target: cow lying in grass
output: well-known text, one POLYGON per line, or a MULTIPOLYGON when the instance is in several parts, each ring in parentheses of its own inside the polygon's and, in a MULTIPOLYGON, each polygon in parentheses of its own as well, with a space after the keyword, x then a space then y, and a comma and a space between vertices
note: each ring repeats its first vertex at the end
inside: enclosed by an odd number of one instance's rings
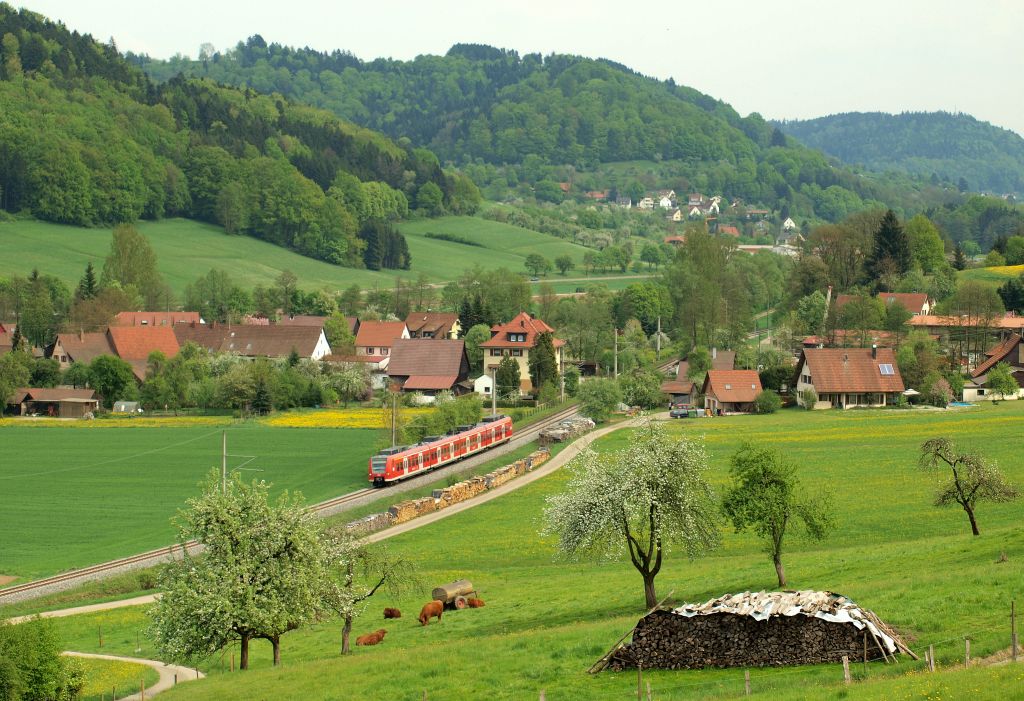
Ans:
POLYGON ((480 608, 485 606, 485 602, 483 600, 476 598, 469 598, 467 601, 469 608, 480 608))
POLYGON ((371 646, 380 643, 383 639, 387 632, 385 629, 380 629, 372 633, 357 637, 356 642, 356 646, 371 646))
POLYGON ((394 619, 401 618, 401 611, 396 608, 384 608, 384 619, 394 619))
POLYGON ((439 623, 441 619, 443 611, 443 602, 439 600, 435 600, 425 604, 418 617, 418 619, 422 626, 428 625, 430 618, 436 616, 439 623))

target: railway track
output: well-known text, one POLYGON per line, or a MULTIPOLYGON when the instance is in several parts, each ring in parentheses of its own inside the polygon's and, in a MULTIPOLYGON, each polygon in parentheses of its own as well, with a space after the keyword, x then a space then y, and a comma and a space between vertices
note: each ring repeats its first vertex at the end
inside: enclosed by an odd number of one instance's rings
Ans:
MULTIPOLYGON (((201 551, 201 545, 195 540, 180 544, 176 544, 86 567, 0 589, 0 605, 13 603, 72 588, 84 583, 101 579, 135 569, 140 569, 181 557, 184 547, 192 554, 201 551)), ((542 430, 576 413, 577 406, 573 405, 524 428, 514 436, 499 452, 488 451, 442 469, 423 473, 436 476, 463 471, 503 453, 535 440, 542 430)), ((346 506, 359 504, 363 500, 369 500, 375 495, 397 494, 415 488, 420 480, 414 477, 386 490, 369 488, 358 490, 314 504, 309 509, 324 518, 344 510, 346 506)))

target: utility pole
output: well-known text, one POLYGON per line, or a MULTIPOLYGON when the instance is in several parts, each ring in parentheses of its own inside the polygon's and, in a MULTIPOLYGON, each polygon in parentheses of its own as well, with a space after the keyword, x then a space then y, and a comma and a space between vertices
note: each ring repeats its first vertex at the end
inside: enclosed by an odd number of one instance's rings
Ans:
POLYGON ((222 472, 221 476, 222 488, 222 494, 226 494, 227 470, 227 451, 226 430, 222 432, 222 472))
POLYGON ((490 371, 491 369, 492 387, 491 385, 492 411, 492 416, 496 416, 496 397, 497 393, 496 376, 497 366, 491 366, 490 371))
POLYGON ((660 362, 661 340, 661 317, 659 314, 657 321, 656 353, 656 359, 660 362))
POLYGON ((614 349, 613 372, 613 377, 618 377, 618 366, 617 362, 618 348, 618 330, 616 327, 614 330, 614 349))
POLYGON ((392 391, 392 447, 395 447, 397 443, 397 392, 392 391))

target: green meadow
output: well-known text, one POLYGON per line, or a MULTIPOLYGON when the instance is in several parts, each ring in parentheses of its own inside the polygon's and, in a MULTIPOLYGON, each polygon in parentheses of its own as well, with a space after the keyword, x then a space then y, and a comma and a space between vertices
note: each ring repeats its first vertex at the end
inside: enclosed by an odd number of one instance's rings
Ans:
MULTIPOLYGON (((339 290, 355 283, 365 288, 392 286, 396 277, 414 278, 423 272, 433 283, 456 279, 462 272, 477 265, 487 269, 503 267, 525 274, 524 262, 528 253, 539 252, 550 258, 567 253, 579 264, 586 249, 576 244, 519 227, 472 217, 446 217, 400 223, 399 228, 406 236, 413 261, 410 271, 374 271, 345 268, 308 258, 253 237, 229 235, 220 227, 183 218, 139 222, 136 227, 148 238, 156 254, 160 272, 177 294, 211 268, 225 269, 240 287, 267 286, 286 268, 296 274, 301 288, 339 290), (450 234, 480 244, 473 246, 425 237, 425 233, 450 234)), ((100 269, 111 244, 110 228, 82 228, 35 221, 0 222, 0 277, 14 274, 27 275, 33 268, 61 278, 69 287, 75 287, 89 261, 100 269)))
MULTIPOLYGON (((201 665, 211 678, 172 689, 166 699, 338 699, 361 698, 437 699, 530 699, 545 689, 548 699, 625 699, 636 690, 635 672, 588 675, 585 670, 636 623, 644 608, 641 579, 625 561, 564 563, 553 559, 553 542, 537 536, 545 498, 561 489, 569 476, 564 469, 509 495, 387 541, 391 550, 418 563, 426 590, 396 601, 379 594, 355 627, 354 636, 382 627, 389 631, 384 644, 339 657, 340 624, 332 619, 284 636, 282 667, 270 667, 270 645, 255 644, 252 671, 229 673, 231 650, 201 665), (432 586, 461 577, 472 579, 487 607, 445 614, 443 621, 423 629, 414 618, 432 586), (379 610, 398 605, 405 617, 384 622, 379 610)), ((997 461, 1013 482, 1024 487, 1024 461, 1017 457, 1024 416, 1022 401, 959 411, 784 411, 774 415, 675 421, 669 430, 705 441, 711 462, 708 476, 719 493, 727 481, 728 458, 746 439, 777 447, 798 464, 805 487, 832 491, 839 527, 825 543, 809 543, 792 536, 784 559, 791 588, 827 589, 845 594, 893 625, 919 654, 932 643, 942 671, 962 665, 963 636, 970 635, 975 659, 1009 647, 1009 602, 1024 595, 1024 534, 1019 527, 1023 503, 979 506, 980 537, 972 537, 963 511, 930 505, 942 475, 917 468, 919 445, 930 436, 949 436, 997 461)), ((897 664, 854 665, 855 685, 845 688, 840 665, 751 670, 753 691, 762 698, 1009 698, 1020 689, 1021 668, 992 668, 927 675, 922 663, 904 659, 897 664)), ((757 540, 722 526, 723 546, 710 556, 692 563, 677 553, 670 556, 658 579, 658 593, 674 602, 701 601, 730 592, 776 589, 774 570, 757 540)), ((141 607, 56 620, 69 649, 97 650, 97 626, 104 628, 105 651, 131 655, 148 621, 141 607)), ((742 669, 644 672, 656 699, 734 698, 743 695, 742 669)), ((619 432, 599 442, 600 451, 622 447, 627 437, 619 432)), ((157 654, 143 636, 141 656, 157 654)))
MULTIPOLYGON (((194 496, 211 468, 221 466, 221 428, 206 426, 184 427, 61 427, 3 426, 0 431, 5 453, 0 468, 0 575, 34 578, 141 552, 173 543, 176 533, 170 521, 189 497, 194 496)), ((272 483, 276 492, 300 490, 309 502, 318 501, 366 487, 366 460, 374 450, 378 432, 370 429, 320 429, 274 428, 255 423, 237 423, 226 427, 230 467, 243 466, 243 479, 261 479, 272 483)))
POLYGON ((1006 266, 968 269, 959 272, 957 277, 963 280, 973 280, 997 286, 1001 285, 1010 279, 1015 278, 1024 273, 1024 265, 1018 265, 1016 266, 1006 266))

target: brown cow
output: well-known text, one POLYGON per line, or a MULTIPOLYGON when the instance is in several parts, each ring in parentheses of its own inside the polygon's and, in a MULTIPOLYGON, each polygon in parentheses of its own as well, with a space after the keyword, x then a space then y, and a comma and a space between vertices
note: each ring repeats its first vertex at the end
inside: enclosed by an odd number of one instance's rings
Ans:
POLYGON ((441 619, 444 605, 442 601, 438 600, 434 600, 424 605, 418 617, 418 619, 422 626, 428 625, 430 618, 436 616, 439 623, 441 619))
POLYGON ((356 646, 371 646, 380 643, 383 639, 387 632, 385 629, 380 629, 372 633, 357 637, 356 642, 356 646))
POLYGON ((469 598, 467 601, 469 608, 477 608, 484 607, 486 603, 482 600, 477 598, 469 598))
POLYGON ((401 611, 396 608, 384 608, 384 619, 394 619, 401 618, 401 611))

